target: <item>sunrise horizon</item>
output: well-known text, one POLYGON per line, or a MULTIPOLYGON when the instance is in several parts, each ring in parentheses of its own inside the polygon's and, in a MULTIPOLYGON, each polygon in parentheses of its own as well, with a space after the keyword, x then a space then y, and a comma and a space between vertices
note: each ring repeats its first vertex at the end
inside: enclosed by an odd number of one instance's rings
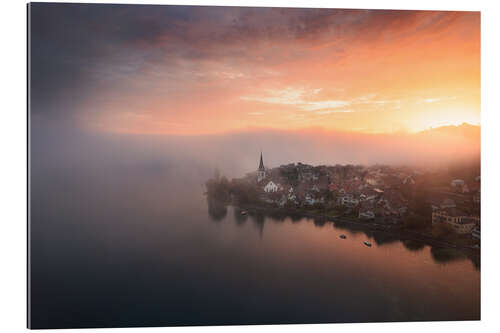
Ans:
POLYGON ((209 136, 218 136, 255 133, 264 132, 289 133, 299 133, 303 134, 312 133, 321 135, 342 134, 365 135, 413 135, 443 128, 459 128, 465 126, 481 128, 480 122, 476 123, 461 121, 454 123, 446 123, 434 125, 413 131, 402 129, 391 131, 374 131, 370 132, 351 129, 331 129, 319 125, 307 127, 288 128, 257 126, 251 126, 229 129, 221 131, 207 131, 195 133, 176 133, 157 131, 159 132, 146 132, 139 130, 136 132, 125 129, 111 129, 87 128, 88 129, 103 134, 137 135, 154 136, 173 136, 186 137, 209 136))
MULTIPOLYGON (((62 33, 49 40, 42 34, 35 40, 34 50, 45 50, 34 57, 33 88, 34 113, 49 121, 71 117, 80 126, 92 131, 115 133, 196 135, 210 133, 227 133, 255 128, 293 130, 322 127, 326 130, 372 133, 418 132, 429 128, 466 123, 480 125, 480 12, 277 8, 175 6, 67 5, 45 4, 44 11, 62 22, 77 24, 70 39, 62 33), (100 8, 93 24, 82 20, 85 10, 100 8), (49 79, 39 86, 43 76, 49 79)), ((44 15, 36 16, 32 24, 35 35, 55 28, 54 23, 42 21, 44 15)))

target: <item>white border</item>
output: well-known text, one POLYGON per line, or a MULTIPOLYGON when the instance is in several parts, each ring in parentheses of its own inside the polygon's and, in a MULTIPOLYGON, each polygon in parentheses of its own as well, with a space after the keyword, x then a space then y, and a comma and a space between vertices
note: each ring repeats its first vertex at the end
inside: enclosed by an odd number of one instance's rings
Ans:
MULTIPOLYGON (((482 279, 482 322, 437 322, 415 323, 361 324, 250 326, 168 328, 167 331, 198 332, 231 332, 235 330, 242 332, 258 330, 296 332, 310 330, 325 332, 337 329, 346 332, 363 332, 377 330, 387 332, 414 332, 451 330, 455 332, 469 332, 477 330, 498 331, 498 307, 500 278, 499 273, 499 260, 495 257, 500 245, 498 241, 500 220, 495 204, 498 199, 496 193, 500 188, 498 178, 500 171, 497 142, 500 142, 499 119, 498 86, 500 53, 498 32, 500 28, 499 5, 492 1, 431 1, 423 0, 406 2, 383 0, 374 1, 342 0, 331 1, 321 0, 277 0, 269 1, 259 0, 233 1, 225 0, 125 1, 88 1, 88 3, 126 3, 259 6, 355 8, 455 10, 480 10, 482 25, 482 112, 481 116, 482 130, 482 196, 483 210, 481 275, 482 279)), ((27 124, 26 111, 26 6, 22 1, 3 1, 2 6, 1 32, 2 36, 2 100, 0 141, 1 171, 0 207, 2 228, 0 235, 1 272, 0 309, 0 326, 4 332, 24 332, 26 325, 26 143, 27 124)), ((136 332, 165 330, 165 328, 127 329, 136 332)), ((71 330, 75 332, 88 332, 93 330, 71 330)))

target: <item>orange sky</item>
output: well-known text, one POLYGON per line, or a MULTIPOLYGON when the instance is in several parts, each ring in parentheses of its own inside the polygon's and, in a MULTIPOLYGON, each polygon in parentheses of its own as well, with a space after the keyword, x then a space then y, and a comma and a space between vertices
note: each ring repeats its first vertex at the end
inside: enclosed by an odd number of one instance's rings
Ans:
MULTIPOLYGON (((184 135, 231 132, 255 128, 294 129, 321 127, 325 129, 371 133, 413 132, 432 127, 466 122, 480 124, 480 12, 394 11, 218 8, 199 7, 186 10, 187 19, 170 18, 169 26, 154 30, 154 36, 143 40, 139 38, 119 43, 100 68, 94 68, 92 74, 99 83, 99 90, 85 105, 88 110, 82 118, 86 125, 99 131, 150 134, 179 134, 184 135)), ((146 16, 141 22, 161 21, 161 16, 146 16)))

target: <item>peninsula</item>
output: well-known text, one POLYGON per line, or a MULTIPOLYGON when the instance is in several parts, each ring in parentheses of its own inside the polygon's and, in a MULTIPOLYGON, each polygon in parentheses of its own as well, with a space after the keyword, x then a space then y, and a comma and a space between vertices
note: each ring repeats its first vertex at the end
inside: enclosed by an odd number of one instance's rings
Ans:
POLYGON ((229 180, 217 172, 214 177, 206 182, 208 208, 215 212, 230 204, 240 208, 244 214, 255 211, 291 214, 353 223, 375 229, 408 234, 421 239, 464 248, 478 249, 480 244, 480 176, 475 168, 465 167, 436 171, 430 171, 404 166, 374 165, 370 166, 356 165, 324 165, 314 166, 302 163, 292 163, 273 168, 265 168, 262 152, 257 170, 242 177, 229 180))

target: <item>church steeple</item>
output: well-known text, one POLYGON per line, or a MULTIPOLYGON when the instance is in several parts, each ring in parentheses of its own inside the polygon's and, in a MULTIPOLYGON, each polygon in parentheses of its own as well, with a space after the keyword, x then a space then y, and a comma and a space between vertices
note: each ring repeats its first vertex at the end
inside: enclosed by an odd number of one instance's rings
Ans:
POLYGON ((257 181, 259 182, 266 178, 266 173, 263 161, 263 156, 261 151, 260 160, 258 171, 257 181))

